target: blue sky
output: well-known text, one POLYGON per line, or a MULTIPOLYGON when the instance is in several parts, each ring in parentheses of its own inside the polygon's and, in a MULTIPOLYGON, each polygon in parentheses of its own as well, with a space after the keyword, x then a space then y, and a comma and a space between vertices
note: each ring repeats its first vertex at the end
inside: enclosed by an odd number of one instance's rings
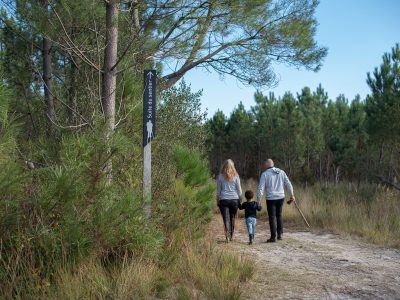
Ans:
MULTIPOLYGON (((367 72, 371 72, 381 64, 383 54, 390 51, 393 46, 400 41, 400 0, 321 0, 316 12, 316 17, 319 23, 316 39, 319 44, 328 47, 328 54, 321 69, 318 73, 291 68, 283 65, 278 65, 274 67, 281 80, 275 89, 262 89, 264 95, 272 91, 278 96, 282 96, 285 91, 290 91, 294 94, 299 93, 304 86, 308 86, 314 91, 320 82, 330 98, 334 99, 340 94, 344 94, 350 101, 359 93, 363 100, 370 91, 366 83, 367 72)), ((253 87, 242 86, 234 77, 226 77, 222 81, 217 74, 204 71, 200 69, 191 71, 185 76, 185 80, 192 85, 192 91, 203 89, 202 104, 203 110, 208 110, 209 118, 219 109, 228 115, 241 100, 247 109, 254 104, 253 97, 255 91, 253 87)))

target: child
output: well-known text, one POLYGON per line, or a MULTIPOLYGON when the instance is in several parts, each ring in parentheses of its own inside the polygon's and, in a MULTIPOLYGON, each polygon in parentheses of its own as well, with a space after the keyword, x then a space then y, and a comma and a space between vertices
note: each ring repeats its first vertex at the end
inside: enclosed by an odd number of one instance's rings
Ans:
POLYGON ((248 189, 245 193, 245 197, 247 201, 239 205, 239 209, 244 209, 245 211, 245 216, 246 224, 249 236, 249 246, 253 243, 256 225, 256 210, 260 211, 261 210, 261 206, 256 202, 255 201, 251 201, 253 198, 253 192, 249 190, 248 189))

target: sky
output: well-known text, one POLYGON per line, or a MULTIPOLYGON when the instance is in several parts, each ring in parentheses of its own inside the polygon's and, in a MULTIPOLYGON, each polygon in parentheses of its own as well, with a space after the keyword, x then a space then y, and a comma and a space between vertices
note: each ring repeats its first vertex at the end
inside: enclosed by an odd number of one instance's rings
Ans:
MULTIPOLYGON (((315 38, 318 44, 328 48, 328 53, 319 72, 300 70, 283 65, 273 66, 280 79, 278 85, 272 89, 260 89, 265 94, 272 92, 277 96, 283 96, 284 92, 289 91, 295 95, 300 92, 303 87, 308 86, 314 91, 320 83, 328 94, 329 98, 334 100, 340 94, 344 94, 351 102, 358 93, 363 100, 370 91, 366 82, 367 72, 371 72, 381 64, 383 54, 390 51, 395 44, 400 42, 400 0, 321 0, 316 12, 316 17, 319 24, 315 38)), ((247 110, 254 105, 254 99, 255 88, 242 85, 233 77, 220 78, 219 74, 207 72, 201 69, 196 69, 187 73, 183 80, 191 84, 192 91, 203 90, 202 103, 202 109, 207 111, 210 118, 217 110, 221 110, 228 116, 241 101, 247 110)))

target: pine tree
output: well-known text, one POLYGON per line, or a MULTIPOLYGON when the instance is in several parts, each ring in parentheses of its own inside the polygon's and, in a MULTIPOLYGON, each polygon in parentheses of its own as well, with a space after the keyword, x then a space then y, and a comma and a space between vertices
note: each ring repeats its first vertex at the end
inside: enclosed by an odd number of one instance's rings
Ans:
POLYGON ((365 122, 366 120, 365 105, 362 103, 359 95, 354 99, 351 103, 346 122, 344 124, 345 135, 344 136, 347 146, 344 153, 344 161, 343 163, 346 168, 347 177, 357 179, 358 183, 360 183, 361 179, 366 179, 369 172, 368 168, 366 167, 367 155, 366 150, 368 138, 366 130, 366 126, 365 122))
POLYGON ((281 163, 288 175, 293 176, 297 173, 300 168, 304 163, 304 152, 305 148, 303 126, 304 122, 303 117, 298 108, 298 104, 291 93, 287 92, 278 104, 278 113, 279 119, 276 130, 277 133, 275 141, 276 145, 276 154, 277 162, 281 163))
POLYGON ((276 139, 278 138, 278 134, 275 129, 278 123, 278 109, 277 102, 278 100, 273 93, 269 93, 269 95, 265 96, 260 92, 256 92, 254 96, 255 106, 251 107, 251 111, 254 117, 255 122, 254 123, 256 150, 256 165, 257 175, 259 175, 261 162, 269 158, 275 158, 277 145, 276 139))
POLYGON ((377 171, 389 181, 394 181, 398 174, 399 165, 398 160, 398 152, 400 140, 400 123, 398 122, 400 114, 400 45, 396 44, 392 49, 391 53, 384 54, 383 58, 383 62, 379 68, 375 68, 373 74, 367 73, 367 82, 371 89, 372 94, 367 97, 366 102, 367 124, 369 133, 379 145, 379 156, 377 158, 379 169, 377 171))
POLYGON ((320 161, 323 148, 323 136, 321 126, 321 98, 319 95, 311 94, 311 88, 305 87, 298 96, 299 104, 299 108, 304 117, 304 131, 307 133, 304 135, 305 149, 305 162, 303 170, 307 176, 306 182, 312 183, 318 174, 321 178, 320 169, 320 161))
POLYGON ((212 174, 217 175, 223 162, 227 156, 227 119, 222 111, 218 110, 211 119, 207 121, 206 126, 207 129, 210 134, 209 138, 207 140, 207 146, 209 149, 209 159, 211 167, 212 174))
POLYGON ((252 155, 254 151, 254 133, 252 125, 253 123, 253 116, 245 110, 244 106, 241 101, 238 106, 233 111, 227 123, 227 145, 228 157, 234 160, 237 170, 241 176, 249 177, 249 170, 254 169, 252 155))

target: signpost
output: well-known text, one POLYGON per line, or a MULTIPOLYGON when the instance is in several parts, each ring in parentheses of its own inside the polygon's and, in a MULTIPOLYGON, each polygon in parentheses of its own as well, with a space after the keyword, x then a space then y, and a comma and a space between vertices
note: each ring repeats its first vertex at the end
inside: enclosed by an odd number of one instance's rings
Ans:
POLYGON ((145 214, 148 219, 151 215, 151 207, 150 203, 151 197, 151 140, 155 137, 156 129, 156 70, 144 70, 144 87, 143 110, 143 159, 144 163, 143 170, 143 194, 145 201, 145 214))

